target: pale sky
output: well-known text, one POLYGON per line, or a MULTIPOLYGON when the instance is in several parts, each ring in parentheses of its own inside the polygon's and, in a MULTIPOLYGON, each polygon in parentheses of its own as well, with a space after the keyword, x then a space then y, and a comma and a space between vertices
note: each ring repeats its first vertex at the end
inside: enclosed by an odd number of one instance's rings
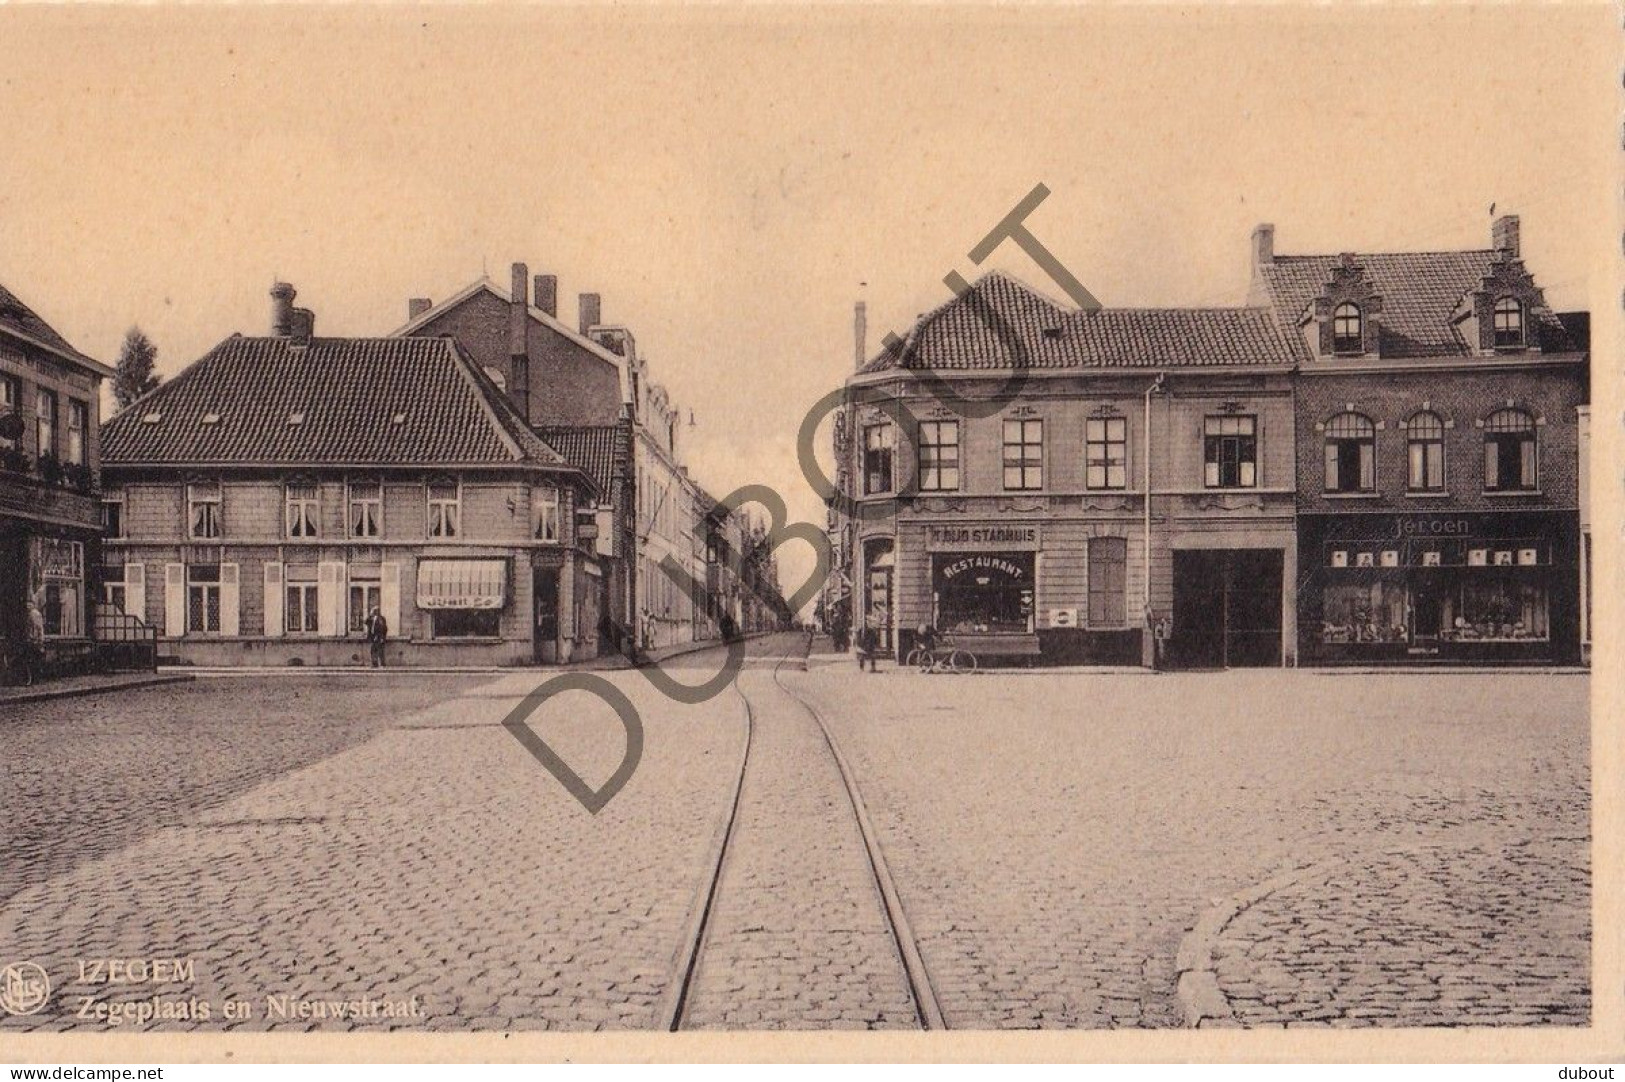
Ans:
MULTIPOLYGON (((1054 193, 1029 224, 1105 305, 1239 304, 1246 289, 1250 229, 1274 221, 1279 252, 1487 247, 1491 207, 1521 215, 1525 259, 1557 309, 1597 307, 1614 238, 1609 170, 1617 135, 1615 14, 1598 5, 1527 8, 1011 8, 597 10, 593 9, 0 10, 0 278, 81 349, 112 364, 126 328, 138 323, 158 345, 167 376, 233 331, 266 334, 272 280, 293 281, 322 334, 386 334, 404 321, 408 296, 442 298, 486 273, 502 284, 514 259, 560 277, 563 317, 574 322, 577 292, 602 292, 605 322, 626 323, 694 427, 686 432, 692 472, 719 498, 740 483, 770 483, 786 495, 794 516, 822 525, 822 505, 799 477, 793 439, 806 408, 851 370, 853 300, 868 298, 871 346, 947 298, 942 275, 1001 266, 1043 286, 1042 274, 1008 245, 979 269, 964 254, 1038 181, 1054 193)), ((787 550, 785 579, 811 561, 787 550)))

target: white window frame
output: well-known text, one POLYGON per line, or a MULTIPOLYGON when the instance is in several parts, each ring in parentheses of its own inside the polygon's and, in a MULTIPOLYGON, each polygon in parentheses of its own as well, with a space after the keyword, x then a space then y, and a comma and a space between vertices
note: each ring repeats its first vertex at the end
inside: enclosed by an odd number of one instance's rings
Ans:
POLYGON ((56 456, 56 413, 59 403, 56 393, 44 387, 37 387, 36 392, 36 452, 38 457, 56 456))
POLYGON ((223 487, 218 481, 210 482, 188 482, 186 486, 187 526, 187 537, 193 540, 219 540, 223 535, 223 487), (212 508, 209 514, 200 519, 198 511, 212 508))
POLYGON ((88 440, 89 406, 87 402, 69 397, 66 415, 67 444, 65 461, 76 466, 84 466, 88 464, 88 440))
POLYGON ((223 573, 219 564, 190 564, 186 564, 186 587, 185 604, 186 634, 220 635, 224 620, 223 573), (193 608, 192 599, 194 590, 202 591, 197 609, 206 624, 208 611, 208 595, 212 591, 215 596, 215 613, 216 627, 198 627, 193 624, 193 608), (216 577, 212 581, 194 579, 194 573, 205 567, 214 568, 216 577))
POLYGON ((464 535, 461 526, 461 503, 462 487, 460 482, 443 482, 430 482, 425 485, 426 515, 426 536, 431 539, 459 539, 464 535), (435 495, 435 489, 452 489, 455 495, 450 498, 435 495))
POLYGON ((319 483, 304 481, 289 481, 284 484, 284 535, 291 539, 305 540, 319 538, 321 534, 321 489, 319 483))
POLYGON ((1005 491, 1020 492, 1035 492, 1044 489, 1045 445, 1044 421, 1040 418, 1018 418, 1003 418, 1001 434, 1001 480, 1005 491), (1029 449, 1037 447, 1037 462, 1029 458, 1029 449), (1016 473, 1017 485, 1010 484, 1012 470, 1016 473), (1037 434, 1035 441, 1028 436, 1035 429, 1037 434), (1017 458, 1011 459, 1012 448, 1017 458), (1012 430, 1016 437, 1012 441, 1012 430))
POLYGON ((920 421, 916 433, 917 488, 922 492, 958 492, 963 484, 963 450, 961 429, 958 419, 920 421), (944 466, 942 454, 947 448, 953 448, 953 462, 951 466, 944 466), (944 484, 943 475, 946 470, 953 470, 954 484, 944 484), (929 466, 926 462, 926 452, 929 447, 934 453, 935 461, 929 466), (929 428, 935 438, 927 442, 926 433, 929 428), (952 433, 952 440, 944 440, 944 433, 952 433))
POLYGON ((320 595, 318 577, 294 579, 289 572, 296 566, 303 572, 309 565, 302 565, 285 565, 282 587, 283 595, 283 630, 286 635, 294 637, 302 636, 313 637, 319 634, 320 595))
POLYGON ((353 480, 347 483, 346 500, 346 534, 353 539, 378 539, 384 535, 384 487, 382 481, 353 480), (362 520, 358 515, 358 508, 371 508, 370 518, 373 529, 369 532, 359 529, 359 524, 362 520), (357 489, 376 491, 376 495, 357 495, 357 489))
POLYGON ((534 485, 532 489, 533 523, 533 539, 550 543, 562 543, 561 494, 556 486, 544 483, 534 485))
POLYGON ((1092 491, 1125 491, 1128 486, 1128 443, 1127 418, 1119 416, 1085 418, 1085 488, 1092 491), (1121 481, 1115 485, 1111 483, 1113 469, 1120 471, 1121 481), (1092 477, 1098 469, 1102 480, 1100 484, 1093 483, 1092 477), (1112 434, 1114 425, 1121 431, 1120 438, 1113 438, 1112 434), (1111 455, 1115 447, 1121 455, 1114 461, 1111 455), (1103 457, 1095 458, 1096 448, 1103 457))

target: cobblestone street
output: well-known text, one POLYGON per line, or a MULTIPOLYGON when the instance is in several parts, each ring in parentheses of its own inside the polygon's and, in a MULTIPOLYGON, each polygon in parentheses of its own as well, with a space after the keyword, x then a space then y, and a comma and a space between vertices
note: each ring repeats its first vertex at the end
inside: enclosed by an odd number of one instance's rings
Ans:
MULTIPOLYGON (((595 816, 584 810, 500 724, 543 674, 392 677, 389 684, 248 676, 13 708, 3 716, 8 751, 0 962, 35 961, 50 973, 54 996, 40 1013, 0 1019, 0 1030, 114 1027, 119 1004, 171 1003, 152 1028, 648 1029, 667 1025, 688 973, 685 1027, 914 1026, 914 1007, 859 827, 818 719, 846 755, 944 1020, 951 1028, 1326 1025, 1583 1024, 1590 1015, 1587 678, 1541 674, 1345 675, 1272 671, 1154 677, 1137 674, 860 675, 846 667, 772 673, 774 647, 798 654, 799 638, 753 645, 740 685, 697 707, 672 704, 635 671, 603 674, 639 708, 646 731, 642 762, 625 789, 595 816), (110 959, 189 960, 186 980, 111 984, 79 963, 110 959), (328 1018, 299 1001, 396 1003, 405 1012, 328 1018), (717 863, 746 745, 748 699, 751 749, 728 855, 717 863), (174 1015, 174 1002, 209 1003, 210 1018, 174 1015), (222 1018, 227 1001, 250 1002, 251 1016, 222 1018)), ((592 785, 613 772, 623 741, 610 709, 575 693, 550 700, 530 723, 592 785)), ((715 650, 671 662, 677 678, 698 685, 719 659, 715 650)))

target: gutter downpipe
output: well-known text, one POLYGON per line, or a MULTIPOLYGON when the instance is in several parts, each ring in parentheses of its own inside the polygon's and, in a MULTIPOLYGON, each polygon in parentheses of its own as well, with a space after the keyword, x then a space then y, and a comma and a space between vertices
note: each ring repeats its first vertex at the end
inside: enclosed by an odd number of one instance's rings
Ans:
POLYGON ((1151 598, 1152 529, 1151 514, 1152 483, 1151 458, 1151 402, 1153 395, 1164 389, 1166 373, 1159 373, 1144 393, 1143 480, 1143 534, 1144 556, 1142 586, 1143 616, 1147 639, 1144 660, 1148 667, 1154 664, 1156 647, 1151 598))

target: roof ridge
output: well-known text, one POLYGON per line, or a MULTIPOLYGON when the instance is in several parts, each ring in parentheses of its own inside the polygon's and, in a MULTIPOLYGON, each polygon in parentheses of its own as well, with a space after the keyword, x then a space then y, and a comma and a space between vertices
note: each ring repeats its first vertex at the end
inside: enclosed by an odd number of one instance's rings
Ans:
POLYGON ((1437 249, 1410 251, 1358 251, 1323 253, 1298 253, 1294 254, 1278 253, 1273 256, 1274 261, 1293 260, 1339 259, 1346 253, 1357 257, 1388 256, 1475 255, 1495 255, 1503 249, 1487 248, 1437 249))

